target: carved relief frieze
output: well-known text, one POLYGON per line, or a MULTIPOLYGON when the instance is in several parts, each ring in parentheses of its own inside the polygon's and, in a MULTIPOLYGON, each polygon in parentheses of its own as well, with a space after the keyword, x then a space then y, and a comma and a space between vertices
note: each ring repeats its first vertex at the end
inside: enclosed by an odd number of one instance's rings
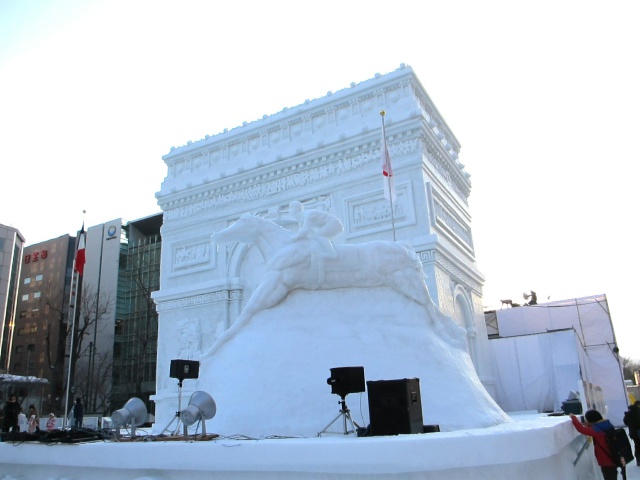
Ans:
POLYGON ((207 164, 206 159, 204 153, 199 153, 192 158, 192 168, 195 170, 199 170, 203 168, 208 165, 207 164))
POLYGON ((195 295, 178 299, 166 301, 156 301, 156 308, 157 312, 164 312, 184 308, 237 300, 241 300, 243 296, 243 291, 238 289, 232 290, 223 290, 199 295, 195 295))
POLYGON ((473 248, 470 227, 466 224, 446 206, 435 193, 433 196, 433 201, 436 223, 440 228, 444 228, 472 251, 473 248))
POLYGON ((210 237, 201 237, 185 242, 179 242, 171 245, 171 273, 175 274, 192 273, 198 270, 215 267, 215 250, 211 248, 210 237))
POLYGON ((346 205, 345 233, 347 238, 351 238, 391 229, 392 225, 392 219, 396 227, 400 227, 414 224, 416 223, 412 189, 410 183, 403 183, 395 186, 397 199, 393 204, 393 220, 391 213, 391 202, 382 196, 382 180, 380 191, 371 191, 364 194, 349 198, 345 201, 346 205))
POLYGON ((435 271, 436 282, 438 294, 438 306, 445 315, 453 316, 454 312, 453 297, 450 287, 450 278, 448 273, 437 267, 435 271))
POLYGON ((337 107, 337 114, 336 116, 339 121, 345 121, 350 115, 350 110, 349 105, 350 104, 346 103, 337 107))
MULTIPOLYGON (((362 168, 372 168, 372 164, 377 165, 380 161, 381 141, 367 143, 328 155, 324 155, 266 173, 251 179, 247 179, 201 194, 197 197, 185 198, 163 205, 165 222, 187 218, 211 209, 223 208, 240 203, 245 203, 278 193, 308 186, 362 168)), ((419 139, 411 138, 412 132, 408 131, 401 135, 390 137, 388 145, 392 158, 415 153, 421 148, 419 139)))
POLYGON ((254 152, 261 147, 262 143, 262 136, 258 134, 248 138, 248 142, 249 151, 254 152))
POLYGON ((177 327, 177 358, 186 359, 197 359, 202 353, 202 348, 201 341, 202 337, 201 326, 201 320, 198 318, 185 317, 179 321, 177 327))

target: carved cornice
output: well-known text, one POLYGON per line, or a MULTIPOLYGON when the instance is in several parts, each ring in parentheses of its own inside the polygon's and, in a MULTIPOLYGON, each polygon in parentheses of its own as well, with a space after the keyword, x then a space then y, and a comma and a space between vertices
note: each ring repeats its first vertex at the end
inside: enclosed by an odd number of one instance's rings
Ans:
POLYGON ((424 163, 465 203, 469 202, 470 186, 468 176, 457 159, 459 144, 410 67, 402 67, 389 75, 380 75, 347 89, 278 113, 212 137, 175 149, 163 157, 168 167, 167 177, 157 198, 167 221, 191 217, 211 208, 225 208, 304 187, 365 168, 379 161, 380 142, 370 140, 379 130, 379 108, 391 109, 397 104, 395 114, 387 129, 388 134, 406 122, 405 131, 387 137, 392 160, 406 153, 414 153, 419 142, 424 163), (365 139, 359 146, 352 143, 365 139))
MULTIPOLYGON (((440 141, 444 153, 457 160, 459 144, 412 70, 403 66, 396 71, 386 75, 378 75, 374 78, 326 96, 271 115, 266 115, 261 119, 221 133, 177 148, 172 147, 171 152, 163 157, 168 167, 167 180, 173 180, 200 170, 207 175, 212 167, 216 177, 229 168, 235 168, 236 172, 226 171, 226 175, 234 175, 239 172, 279 160, 292 154, 296 145, 309 145, 316 139, 318 146, 345 139, 345 131, 371 130, 380 128, 377 112, 380 108, 393 109, 394 104, 403 101, 401 107, 395 109, 393 121, 398 122, 415 117, 418 112, 440 141)), ((299 147, 296 153, 302 153, 299 147)))
POLYGON ((227 302, 242 299, 243 291, 239 289, 235 289, 231 290, 223 290, 205 294, 195 295, 168 301, 161 301, 157 302, 156 309, 157 312, 164 312, 179 309, 223 302, 227 302))
POLYGON ((414 97, 421 108, 423 116, 430 127, 442 142, 442 146, 448 146, 447 151, 449 151, 453 158, 457 160, 460 147, 459 142, 444 120, 439 113, 437 109, 424 88, 416 77, 412 83, 414 97))
MULTIPOLYGON (((190 141, 182 147, 171 147, 171 152, 163 157, 170 170, 175 165, 183 161, 218 153, 224 158, 245 151, 256 150, 261 147, 268 147, 280 144, 284 141, 295 141, 297 136, 305 132, 314 132, 326 126, 347 121, 351 116, 374 112, 388 104, 392 104, 407 96, 416 97, 415 90, 423 90, 411 68, 402 65, 398 70, 385 75, 379 75, 334 93, 330 92, 324 97, 307 101, 297 106, 284 109, 272 115, 264 115, 261 119, 250 122, 245 122, 240 126, 197 141, 190 141)), ((428 105, 424 102, 426 91, 420 95, 422 108, 443 123, 437 110, 432 104, 428 105)), ((378 127, 377 116, 371 115, 378 127)), ((358 123, 362 125, 362 117, 358 123)))
POLYGON ((422 138, 423 155, 427 158, 430 163, 440 175, 445 182, 458 196, 467 205, 471 189, 471 183, 460 165, 456 164, 451 158, 444 157, 439 146, 433 140, 426 132, 422 138))

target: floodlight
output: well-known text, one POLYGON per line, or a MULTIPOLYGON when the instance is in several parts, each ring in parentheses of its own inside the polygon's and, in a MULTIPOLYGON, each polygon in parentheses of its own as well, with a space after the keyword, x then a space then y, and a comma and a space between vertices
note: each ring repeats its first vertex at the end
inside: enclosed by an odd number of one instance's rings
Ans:
POLYGON ((190 426, 198 421, 202 421, 202 434, 206 436, 206 430, 205 421, 214 417, 216 413, 216 405, 214 399, 207 393, 203 391, 195 391, 192 395, 189 401, 189 405, 185 409, 180 412, 180 419, 185 426, 185 433, 186 431, 186 427, 190 426))
POLYGON ((124 407, 114 412, 111 417, 111 426, 116 429, 116 436, 119 436, 119 428, 129 425, 131 428, 131 436, 135 437, 135 428, 145 423, 147 416, 147 410, 146 406, 142 400, 136 397, 134 397, 127 401, 124 407))

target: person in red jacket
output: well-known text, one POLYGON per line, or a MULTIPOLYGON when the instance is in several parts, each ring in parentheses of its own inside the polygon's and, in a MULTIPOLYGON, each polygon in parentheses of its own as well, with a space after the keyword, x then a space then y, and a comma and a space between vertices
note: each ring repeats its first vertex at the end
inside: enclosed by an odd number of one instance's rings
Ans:
POLYGON ((617 467, 611 457, 611 453, 606 441, 606 436, 605 431, 614 428, 610 421, 603 418, 601 414, 596 410, 589 410, 584 415, 585 422, 584 426, 574 414, 570 414, 571 421, 578 432, 593 438, 594 448, 594 452, 597 462, 601 469, 604 480, 618 480, 617 467))

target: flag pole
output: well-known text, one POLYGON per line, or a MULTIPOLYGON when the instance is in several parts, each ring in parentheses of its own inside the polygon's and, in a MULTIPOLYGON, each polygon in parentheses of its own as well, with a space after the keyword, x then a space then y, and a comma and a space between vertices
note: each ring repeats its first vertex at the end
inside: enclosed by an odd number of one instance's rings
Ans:
POLYGON ((63 422, 63 427, 67 426, 69 403, 70 384, 71 378, 72 362, 74 343, 77 301, 77 285, 79 278, 79 274, 75 270, 76 261, 74 257, 73 265, 72 284, 69 302, 71 311, 69 316, 72 323, 71 326, 71 333, 67 377, 65 399, 65 410, 63 422))
POLYGON ((69 353, 69 360, 67 376, 67 380, 65 398, 65 411, 63 421, 63 428, 67 426, 69 406, 69 399, 73 358, 75 331, 77 303, 78 295, 80 291, 80 286, 79 284, 81 275, 77 265, 78 255, 78 250, 81 244, 84 240, 83 235, 85 235, 84 226, 84 215, 87 211, 83 209, 83 219, 82 228, 78 240, 74 254, 72 274, 72 283, 70 293, 69 303, 71 322, 71 333, 69 353))
POLYGON ((396 240, 395 220, 394 211, 394 198, 395 192, 392 183, 392 172, 390 160, 386 142, 386 134, 384 118, 386 113, 383 109, 380 113, 382 121, 382 150, 383 172, 383 176, 386 177, 386 187, 384 191, 386 197, 388 196, 390 203, 391 216, 393 239, 394 243, 396 240))

